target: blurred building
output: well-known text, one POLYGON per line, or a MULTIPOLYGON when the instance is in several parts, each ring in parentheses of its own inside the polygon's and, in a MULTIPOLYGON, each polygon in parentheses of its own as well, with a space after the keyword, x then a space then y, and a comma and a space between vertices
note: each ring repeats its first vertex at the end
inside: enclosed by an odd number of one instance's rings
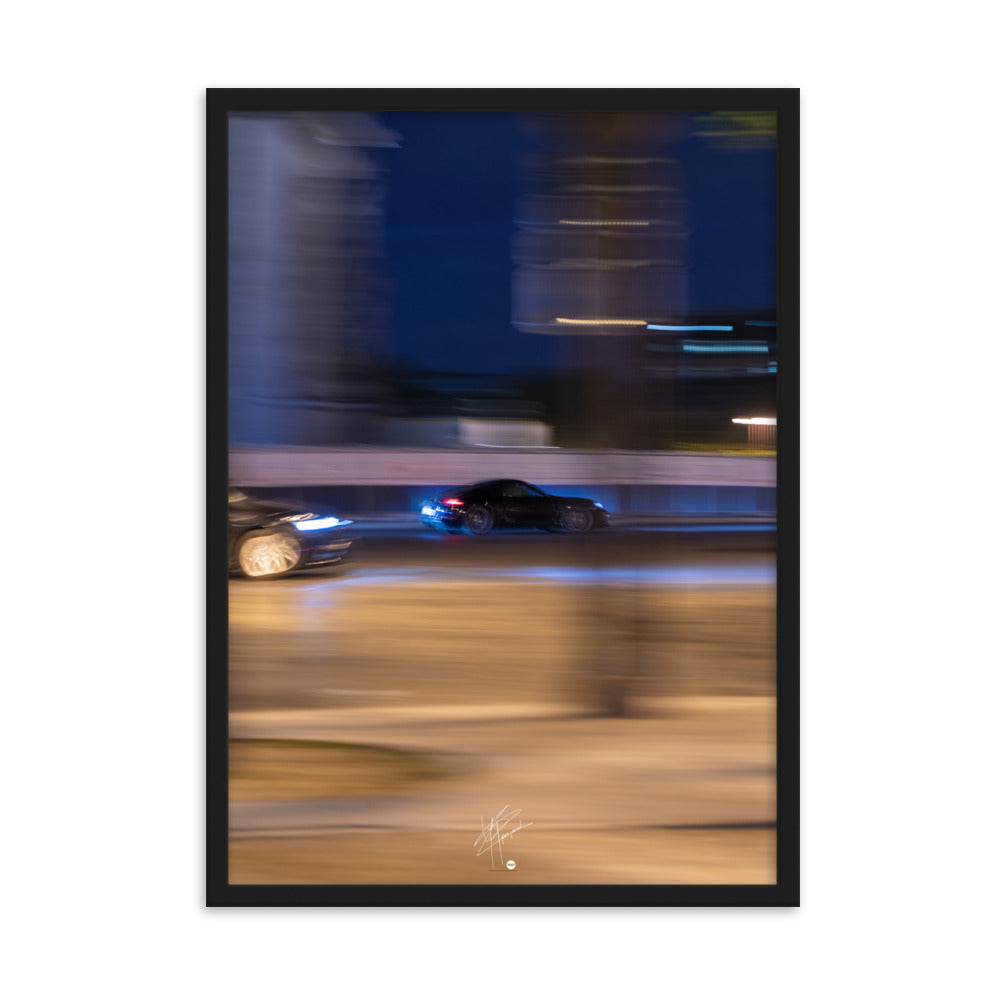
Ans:
POLYGON ((606 112, 545 114, 525 118, 525 127, 542 149, 525 160, 523 175, 524 194, 517 209, 511 320, 521 331, 566 337, 566 365, 602 373, 584 397, 563 407, 581 413, 580 443, 595 447, 647 448, 655 437, 651 423, 661 423, 664 397, 651 401, 646 383, 644 345, 646 326, 653 316, 680 323, 686 313, 686 245, 679 164, 667 154, 672 140, 687 126, 684 119, 668 114, 606 112))
POLYGON ((684 323, 651 319, 645 330, 645 370, 654 379, 742 379, 777 375, 777 325, 773 318, 749 318, 743 315, 715 315, 690 318, 684 323))
POLYGON ((376 441, 382 388, 381 373, 388 356, 388 297, 383 262, 384 204, 382 151, 397 145, 396 137, 370 115, 357 113, 253 113, 230 114, 229 124, 229 436, 231 445, 330 445, 376 441))
POLYGON ((652 401, 662 398, 658 388, 663 385, 672 404, 668 434, 664 435, 662 448, 690 447, 730 449, 744 447, 744 429, 732 426, 732 418, 746 414, 758 417, 775 417, 777 402, 777 324, 773 314, 720 314, 691 317, 681 324, 655 320, 647 324, 643 366, 652 401))

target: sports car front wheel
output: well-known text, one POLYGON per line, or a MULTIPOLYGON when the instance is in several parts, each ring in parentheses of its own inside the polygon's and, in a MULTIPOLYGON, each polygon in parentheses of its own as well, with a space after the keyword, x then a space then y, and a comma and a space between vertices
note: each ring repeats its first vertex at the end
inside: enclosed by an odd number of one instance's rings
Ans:
POLYGON ((270 532, 253 532, 244 537, 239 547, 238 560, 240 568, 245 576, 256 579, 272 579, 293 570, 298 564, 301 557, 301 547, 297 539, 282 530, 270 532))

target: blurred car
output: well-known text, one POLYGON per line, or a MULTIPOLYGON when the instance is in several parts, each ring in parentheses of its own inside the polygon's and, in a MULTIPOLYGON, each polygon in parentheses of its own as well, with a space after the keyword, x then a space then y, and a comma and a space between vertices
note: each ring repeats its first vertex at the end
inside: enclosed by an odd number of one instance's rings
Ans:
POLYGON ((337 564, 347 556, 353 541, 346 530, 353 522, 283 501, 254 498, 235 488, 230 488, 228 509, 229 523, 229 569, 241 571, 245 577, 261 580, 274 579, 297 570, 337 564))
POLYGON ((484 535, 496 528, 536 528, 549 531, 562 531, 580 534, 608 524, 609 514, 602 504, 588 498, 553 495, 525 481, 505 479, 484 482, 448 490, 438 496, 422 502, 420 512, 421 522, 439 530, 452 532, 465 531, 474 535, 484 535))

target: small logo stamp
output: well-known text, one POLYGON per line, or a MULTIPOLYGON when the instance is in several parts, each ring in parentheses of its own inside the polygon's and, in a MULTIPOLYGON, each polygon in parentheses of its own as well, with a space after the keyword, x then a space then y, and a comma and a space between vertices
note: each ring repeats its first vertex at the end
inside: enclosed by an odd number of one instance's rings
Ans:
POLYGON ((504 859, 502 848, 503 841, 511 837, 516 833, 534 824, 520 819, 521 809, 511 810, 507 804, 503 809, 487 822, 481 816, 481 834, 474 843, 478 857, 489 851, 492 871, 515 870, 517 866, 514 859, 504 859), (498 857, 500 867, 495 866, 498 857))

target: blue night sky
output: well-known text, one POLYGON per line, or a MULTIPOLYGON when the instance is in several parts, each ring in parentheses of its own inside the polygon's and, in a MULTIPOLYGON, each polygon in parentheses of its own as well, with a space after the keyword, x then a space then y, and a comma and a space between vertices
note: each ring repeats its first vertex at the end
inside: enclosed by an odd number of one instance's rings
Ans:
MULTIPOLYGON (((519 193, 518 158, 533 146, 511 113, 384 113, 381 120, 400 136, 400 146, 386 157, 389 170, 387 268, 393 284, 392 317, 393 344, 400 361, 407 366, 467 372, 496 372, 548 367, 555 363, 559 338, 518 332, 510 323, 511 249, 515 200, 519 193)), ((775 156, 773 150, 717 149, 698 137, 688 137, 663 151, 681 162, 691 236, 687 242, 691 315, 775 309, 775 156)))

